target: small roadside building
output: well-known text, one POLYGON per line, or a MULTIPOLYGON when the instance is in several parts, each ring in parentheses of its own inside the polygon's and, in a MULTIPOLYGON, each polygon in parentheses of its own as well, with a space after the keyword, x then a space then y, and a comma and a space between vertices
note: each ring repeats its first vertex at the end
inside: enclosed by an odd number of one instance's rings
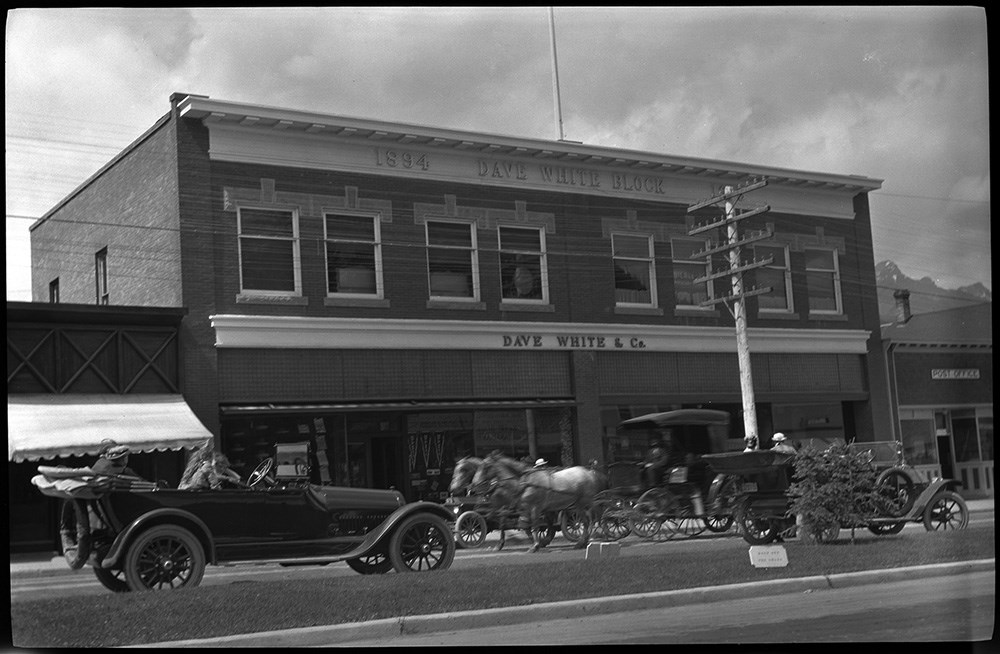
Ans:
POLYGON ((103 439, 110 438, 132 449, 129 466, 146 479, 177 483, 186 463, 182 450, 195 448, 214 436, 196 417, 184 399, 179 363, 179 327, 186 311, 178 308, 131 307, 7 302, 7 351, 9 519, 10 552, 59 549, 58 501, 42 495, 30 482, 39 465, 82 467, 93 464, 103 439))
POLYGON ((910 314, 908 291, 902 290, 894 294, 897 304, 897 320, 882 327, 882 341, 885 348, 895 437, 903 442, 905 460, 927 477, 941 476, 961 480, 965 497, 993 497, 995 492, 994 469, 992 322, 992 303, 915 315, 910 314))

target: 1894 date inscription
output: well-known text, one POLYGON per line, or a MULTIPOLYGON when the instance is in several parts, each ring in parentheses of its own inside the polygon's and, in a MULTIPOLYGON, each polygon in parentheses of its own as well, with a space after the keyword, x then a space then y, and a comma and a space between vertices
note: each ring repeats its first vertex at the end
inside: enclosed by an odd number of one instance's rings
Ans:
POLYGON ((427 171, 430 167, 430 161, 426 153, 420 152, 401 151, 390 149, 375 148, 376 161, 376 165, 392 168, 413 169, 427 171))

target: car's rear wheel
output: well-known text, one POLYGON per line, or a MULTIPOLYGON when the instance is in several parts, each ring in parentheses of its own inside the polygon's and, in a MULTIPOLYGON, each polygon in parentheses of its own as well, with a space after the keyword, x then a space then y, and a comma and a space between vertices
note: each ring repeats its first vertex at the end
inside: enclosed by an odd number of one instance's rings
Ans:
POLYGON ((95 575, 101 584, 106 588, 117 593, 130 591, 123 569, 116 569, 114 570, 94 567, 93 570, 95 575))
POLYGON ((453 534, 447 522, 438 516, 427 513, 419 513, 408 517, 394 530, 389 542, 389 557, 393 568, 398 572, 410 572, 440 570, 449 568, 455 556, 456 546, 453 534))
POLYGON ((125 557, 124 568, 125 580, 132 591, 162 590, 197 586, 203 578, 206 562, 204 550, 197 538, 188 530, 175 525, 159 525, 139 534, 129 547, 125 557))
POLYGON ((349 567, 355 571, 363 575, 378 574, 384 574, 393 569, 393 564, 385 551, 378 551, 371 554, 346 561, 349 567))

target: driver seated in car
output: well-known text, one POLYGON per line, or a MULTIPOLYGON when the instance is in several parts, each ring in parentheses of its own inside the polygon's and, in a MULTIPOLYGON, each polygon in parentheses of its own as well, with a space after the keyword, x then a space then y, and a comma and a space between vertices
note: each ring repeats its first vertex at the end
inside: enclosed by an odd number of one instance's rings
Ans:
POLYGON ((238 486, 241 482, 239 474, 232 470, 228 458, 224 455, 213 450, 210 445, 206 445, 193 455, 186 468, 177 489, 219 489, 225 481, 238 486))

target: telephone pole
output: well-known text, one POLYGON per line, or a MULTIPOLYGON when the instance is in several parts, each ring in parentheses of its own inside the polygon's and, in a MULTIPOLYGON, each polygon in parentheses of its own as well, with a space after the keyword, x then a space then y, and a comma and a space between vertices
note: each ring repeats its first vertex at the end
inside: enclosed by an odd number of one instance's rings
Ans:
POLYGON ((746 450, 759 450, 759 444, 751 363, 746 321, 746 298, 771 292, 771 287, 744 289, 743 273, 773 263, 773 256, 744 263, 741 258, 741 249, 749 244, 770 238, 774 235, 766 230, 749 233, 741 239, 738 227, 739 221, 765 213, 771 208, 767 205, 754 209, 737 213, 735 205, 745 193, 767 186, 767 179, 756 179, 737 187, 729 185, 724 187, 722 194, 688 207, 688 213, 713 205, 724 203, 724 214, 721 220, 694 227, 687 234, 694 236, 724 227, 726 231, 726 240, 712 243, 703 251, 693 256, 705 257, 711 271, 711 258, 713 254, 726 253, 729 265, 728 270, 713 271, 706 275, 695 279, 693 283, 706 283, 712 280, 731 277, 732 295, 720 298, 713 298, 701 303, 701 307, 723 303, 734 317, 744 420, 746 450))

